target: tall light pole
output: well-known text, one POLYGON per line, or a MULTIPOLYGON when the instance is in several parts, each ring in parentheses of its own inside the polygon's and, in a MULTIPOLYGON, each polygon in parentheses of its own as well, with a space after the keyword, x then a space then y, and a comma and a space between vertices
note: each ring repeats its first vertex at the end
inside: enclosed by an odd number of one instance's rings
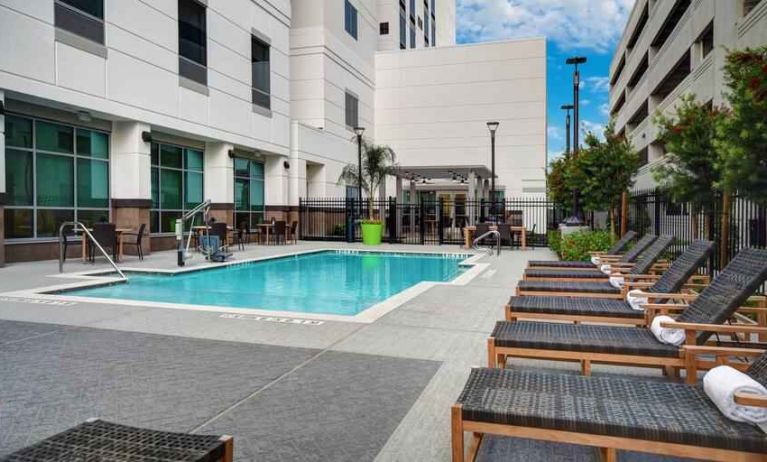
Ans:
POLYGON ((574 95, 573 102, 574 107, 573 116, 574 120, 573 143, 573 150, 576 154, 579 150, 579 97, 580 75, 578 66, 587 62, 587 57, 576 56, 567 59, 565 64, 574 65, 573 86, 574 95))
MULTIPOLYGON (((574 120, 573 129, 573 157, 577 156, 579 151, 579 97, 580 75, 578 66, 587 62, 587 57, 576 56, 567 59, 565 64, 574 65, 573 84, 574 99, 573 100, 573 116, 574 120)), ((580 191, 577 189, 573 191, 573 209, 571 217, 567 218, 564 222, 569 226, 583 226, 584 222, 580 208, 580 191)))
POLYGON ((562 110, 566 110, 566 147, 565 154, 568 155, 570 154, 570 146, 571 148, 570 142, 571 120, 570 111, 575 107, 571 104, 567 105, 562 105, 561 108, 562 110))
POLYGON ((357 137, 358 151, 358 198, 359 206, 358 204, 359 215, 362 216, 362 151, 363 135, 365 131, 365 127, 355 127, 354 131, 357 137))
POLYGON ((490 132, 491 136, 491 204, 491 214, 495 214, 495 204, 496 200, 495 185, 495 135, 497 130, 499 126, 499 122, 495 121, 487 122, 487 126, 490 132))

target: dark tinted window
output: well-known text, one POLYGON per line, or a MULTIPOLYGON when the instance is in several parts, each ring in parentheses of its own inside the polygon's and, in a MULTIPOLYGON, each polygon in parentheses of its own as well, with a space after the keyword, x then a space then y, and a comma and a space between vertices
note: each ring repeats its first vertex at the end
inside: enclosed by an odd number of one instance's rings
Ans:
POLYGON ((345 29, 353 38, 358 39, 358 26, 357 9, 351 4, 349 0, 345 0, 345 29))
POLYGON ((103 0, 56 0, 54 7, 54 21, 57 28, 62 29, 100 44, 104 44, 104 13, 103 0))
POLYGON ((389 24, 388 22, 384 22, 379 24, 380 35, 388 35, 389 33, 389 24))
POLYGON ((252 83, 253 87, 252 102, 267 109, 270 108, 270 49, 269 45, 253 36, 251 40, 252 64, 252 83))
POLYGON ((345 102, 345 122, 347 127, 353 128, 358 126, 358 98, 350 93, 346 93, 345 102))

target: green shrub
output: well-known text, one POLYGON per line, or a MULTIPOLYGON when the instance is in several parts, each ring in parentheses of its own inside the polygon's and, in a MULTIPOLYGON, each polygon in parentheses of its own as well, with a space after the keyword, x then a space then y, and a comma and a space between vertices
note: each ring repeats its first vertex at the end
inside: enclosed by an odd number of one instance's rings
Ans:
POLYGON ((572 261, 588 261, 590 258, 590 252, 601 251, 607 251, 613 242, 613 237, 609 231, 581 231, 562 236, 559 255, 563 260, 572 261))
POLYGON ((561 250, 561 235, 560 231, 556 230, 551 230, 547 232, 547 237, 548 247, 554 252, 559 254, 561 250))

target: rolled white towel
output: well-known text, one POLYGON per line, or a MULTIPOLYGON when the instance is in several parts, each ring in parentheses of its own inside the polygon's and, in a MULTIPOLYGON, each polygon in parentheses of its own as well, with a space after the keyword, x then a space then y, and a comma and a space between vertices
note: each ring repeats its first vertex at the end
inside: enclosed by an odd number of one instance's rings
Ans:
POLYGON ((622 289, 625 283, 625 280, 623 276, 617 275, 612 275, 614 276, 610 276, 609 281, 612 286, 619 289, 622 289))
POLYGON ((600 266, 600 269, 603 273, 608 275, 611 274, 611 267, 609 264, 605 264, 600 266))
POLYGON ((627 293, 626 300, 633 310, 644 311, 643 305, 649 303, 649 300, 640 289, 632 289, 627 293))
POLYGON ((659 324, 666 322, 674 323, 676 321, 669 316, 663 315, 659 315, 654 318, 651 324, 651 331, 660 342, 673 345, 681 345, 685 340, 685 332, 683 329, 669 328, 663 327, 659 324))
POLYGON ((767 397, 767 389, 749 376, 729 366, 716 366, 706 373, 703 379, 704 391, 721 412, 729 419, 740 422, 746 422, 759 426, 763 429, 767 422, 767 408, 736 404, 734 398, 735 393, 743 393, 754 394, 767 397))
POLYGON ((598 256, 592 256, 591 259, 592 264, 593 264, 598 267, 601 265, 601 258, 598 256))

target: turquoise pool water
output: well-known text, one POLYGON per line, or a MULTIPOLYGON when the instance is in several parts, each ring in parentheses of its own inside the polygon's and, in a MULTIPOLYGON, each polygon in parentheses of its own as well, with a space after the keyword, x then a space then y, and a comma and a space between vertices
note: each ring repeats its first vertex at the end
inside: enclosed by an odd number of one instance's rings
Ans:
POLYGON ((320 252, 190 272, 178 275, 164 275, 144 273, 128 273, 128 283, 67 291, 66 295, 88 297, 216 306, 344 315, 354 315, 422 281, 446 282, 455 278, 466 269, 459 265, 466 255, 442 255, 364 252, 325 251, 320 252))

